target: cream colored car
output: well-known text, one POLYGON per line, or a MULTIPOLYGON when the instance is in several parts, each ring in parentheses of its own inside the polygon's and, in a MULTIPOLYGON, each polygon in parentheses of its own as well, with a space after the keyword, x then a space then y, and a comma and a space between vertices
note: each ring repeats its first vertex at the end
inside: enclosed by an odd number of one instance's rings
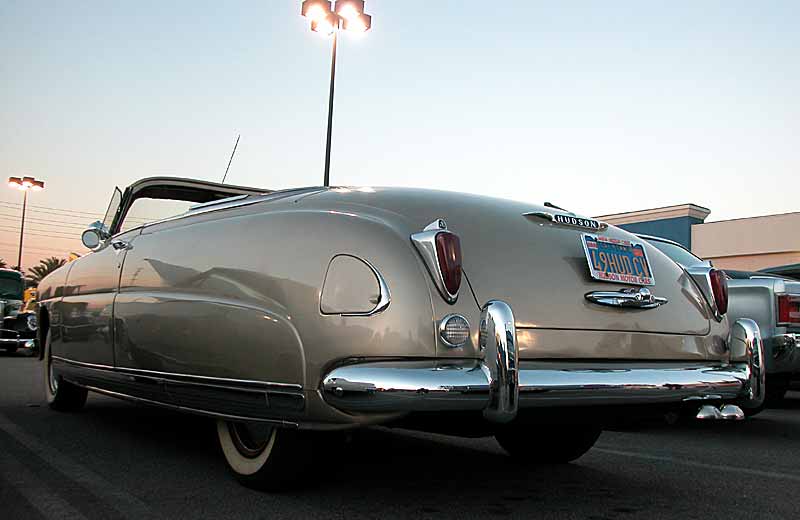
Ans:
POLYGON ((93 225, 82 238, 92 252, 54 272, 40 283, 40 332, 47 396, 52 408, 71 411, 85 404, 87 390, 218 419, 219 442, 232 471, 247 485, 272 489, 304 476, 325 432, 387 423, 464 435, 494 435, 511 456, 530 461, 565 462, 579 457, 593 445, 608 417, 683 408, 704 418, 737 419, 763 399, 763 353, 756 324, 746 319, 730 325, 724 316, 725 278, 712 269, 692 276, 646 242, 618 228, 553 207, 448 192, 392 188, 313 188, 271 191, 171 178, 150 178, 115 193, 104 222, 93 225), (185 205, 174 217, 153 219, 156 205, 163 204, 172 209, 185 205))

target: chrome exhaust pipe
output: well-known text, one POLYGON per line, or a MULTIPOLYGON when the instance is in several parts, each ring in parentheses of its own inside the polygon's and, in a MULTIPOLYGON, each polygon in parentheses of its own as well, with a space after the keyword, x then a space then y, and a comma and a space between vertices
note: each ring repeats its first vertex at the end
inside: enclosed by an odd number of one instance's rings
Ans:
POLYGON ((745 419, 745 414, 739 406, 732 404, 726 404, 718 408, 712 405, 705 405, 701 406, 696 415, 696 419, 701 420, 719 420, 740 421, 745 419))

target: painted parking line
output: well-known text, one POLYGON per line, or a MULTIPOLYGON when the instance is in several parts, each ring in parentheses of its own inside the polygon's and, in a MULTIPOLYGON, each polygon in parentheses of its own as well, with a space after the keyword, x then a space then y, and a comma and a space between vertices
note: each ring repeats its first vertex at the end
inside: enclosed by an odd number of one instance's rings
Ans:
POLYGON ((800 482, 800 475, 796 474, 779 472, 767 471, 741 467, 717 464, 706 463, 663 455, 657 455, 604 448, 595 446, 589 453, 596 452, 658 462, 664 462, 698 468, 720 471, 732 472, 740 475, 745 474, 752 476, 779 479, 788 480, 796 482, 800 482))
POLYGON ((107 505, 121 514, 123 518, 140 519, 151 519, 159 517, 151 511, 146 504, 136 497, 125 492, 98 474, 68 457, 57 450, 46 445, 23 430, 4 415, 0 413, 0 428, 46 463, 74 482, 82 486, 107 505))
POLYGON ((8 450, 0 450, 0 475, 3 481, 13 486, 16 491, 36 510, 46 519, 61 520, 86 520, 86 517, 65 500, 58 495, 49 487, 45 484, 22 463, 11 455, 8 450))

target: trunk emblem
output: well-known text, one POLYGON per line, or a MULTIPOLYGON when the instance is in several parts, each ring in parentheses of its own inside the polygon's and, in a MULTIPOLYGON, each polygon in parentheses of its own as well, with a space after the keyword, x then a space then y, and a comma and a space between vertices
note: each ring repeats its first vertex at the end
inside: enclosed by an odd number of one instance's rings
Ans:
POLYGON ((539 217, 549 220, 555 224, 559 224, 572 227, 597 231, 604 230, 608 227, 607 223, 588 218, 578 217, 574 215, 558 213, 554 213, 541 211, 535 211, 522 214, 527 217, 539 217))

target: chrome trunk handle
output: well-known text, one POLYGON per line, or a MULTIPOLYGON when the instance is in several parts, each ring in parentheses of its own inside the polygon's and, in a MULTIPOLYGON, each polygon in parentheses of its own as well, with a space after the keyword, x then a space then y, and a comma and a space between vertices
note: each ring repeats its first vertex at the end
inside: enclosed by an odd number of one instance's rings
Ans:
POLYGON ((666 298, 653 295, 649 289, 643 287, 641 288, 626 288, 619 291, 598 291, 587 293, 584 297, 589 301, 601 305, 626 308, 647 309, 656 308, 669 302, 666 298))

